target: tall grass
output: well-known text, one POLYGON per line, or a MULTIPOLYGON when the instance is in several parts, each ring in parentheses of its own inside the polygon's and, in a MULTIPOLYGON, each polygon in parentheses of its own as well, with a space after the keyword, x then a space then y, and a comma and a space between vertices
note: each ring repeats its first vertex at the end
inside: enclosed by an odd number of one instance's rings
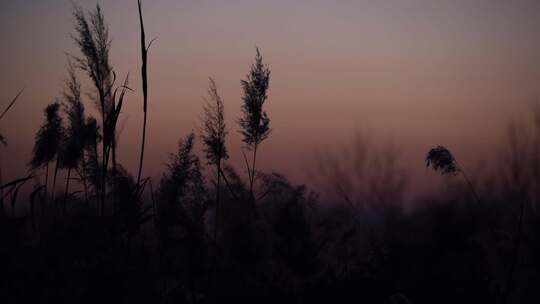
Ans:
MULTIPOLYGON (((8 112, 15 104, 23 92, 24 90, 24 86, 15 96, 6 107, 2 112, 0 115, 0 122, 8 112)), ((3 183, 2 172, 2 154, 0 151, 0 185, 4 184, 3 183)), ((7 140, 0 132, 0 144, 4 146, 4 147, 8 145, 7 140)), ((0 204, 3 209, 3 189, 4 188, 0 189, 0 204)))
POLYGON ((429 151, 426 157, 426 167, 432 166, 435 171, 439 171, 443 174, 455 174, 460 173, 463 177, 468 185, 471 192, 478 203, 481 203, 480 197, 478 195, 472 183, 468 177, 465 171, 461 165, 459 165, 457 161, 452 154, 448 149, 442 146, 437 146, 429 151))
POLYGON ((63 202, 63 214, 65 215, 66 211, 66 207, 69 190, 69 184, 71 180, 71 172, 78 168, 84 157, 85 148, 89 142, 89 137, 93 136, 86 131, 86 125, 85 108, 81 98, 81 86, 77 76, 75 68, 68 58, 68 75, 65 82, 66 88, 64 93, 66 117, 69 123, 66 130, 66 135, 62 158, 62 167, 68 170, 65 187, 63 202))
MULTIPOLYGON (((46 168, 45 185, 45 193, 47 193, 49 163, 56 158, 57 166, 59 162, 60 149, 64 139, 64 133, 65 131, 62 124, 62 118, 60 114, 60 103, 56 101, 47 106, 44 111, 45 117, 45 121, 36 134, 33 152, 33 157, 30 163, 30 167, 34 170, 44 167, 46 168)), ((55 178, 56 176, 56 169, 55 171, 55 178)), ((54 192, 54 185, 52 190, 54 192)))
POLYGON ((110 41, 108 28, 103 13, 99 4, 97 4, 95 10, 87 15, 79 6, 74 5, 74 17, 76 24, 75 28, 76 34, 73 38, 82 53, 82 57, 74 57, 77 63, 79 68, 86 72, 93 83, 97 94, 96 99, 101 118, 101 123, 103 135, 101 171, 100 204, 100 214, 104 215, 106 189, 106 180, 111 140, 110 139, 110 123, 113 119, 107 116, 111 113, 114 113, 112 95, 115 76, 109 60, 110 41))
MULTIPOLYGON (((468 198, 441 195, 428 198, 428 204, 417 198, 418 206, 407 213, 402 210, 406 181, 399 158, 399 148, 392 145, 378 147, 361 135, 352 138, 345 147, 319 157, 310 178, 320 177, 322 181, 316 194, 303 185, 296 185, 277 172, 263 172, 257 160, 258 147, 270 134, 270 121, 264 107, 268 98, 270 71, 258 50, 246 79, 241 82, 242 100, 240 126, 244 147, 251 152, 251 160, 243 153, 248 176, 247 181, 229 164, 224 104, 214 80, 210 79, 200 135, 206 164, 199 159, 195 134, 191 132, 180 140, 177 151, 171 155, 156 191, 143 173, 148 105, 147 46, 141 4, 137 2, 141 36, 143 104, 144 120, 136 179, 123 167, 116 154, 120 144, 118 122, 129 87, 127 78, 118 86, 109 58, 108 29, 100 6, 88 14, 75 7, 76 42, 82 55, 68 66, 63 109, 57 101, 45 108, 45 120, 36 135, 31 168, 45 171, 45 186, 37 182, 29 196, 29 216, 23 215, 15 208, 24 186, 35 174, 0 185, 2 204, 0 214, 0 267, 8 276, 0 279, 0 298, 13 302, 86 302, 207 303, 221 300, 236 303, 319 303, 361 301, 371 303, 420 303, 493 302, 498 299, 517 302, 540 298, 536 285, 540 282, 540 230, 539 193, 535 186, 540 183, 540 161, 534 156, 540 144, 540 110, 536 115, 536 141, 519 141, 517 128, 510 133, 507 159, 496 163, 503 171, 496 176, 497 186, 482 192, 482 204, 471 211, 468 198), (48 166, 55 158, 59 169, 68 169, 61 216, 42 205, 43 216, 36 219, 40 192, 48 193, 48 166), (89 76, 100 117, 99 121, 86 115, 78 73, 80 69, 89 76), (150 188, 151 205, 140 195, 147 184, 150 188), (318 196, 326 191, 334 191, 338 198, 318 196), (4 197, 11 203, 11 212, 4 212, 4 197), (69 187, 83 189, 84 198, 80 197, 69 187), (111 215, 104 211, 111 201, 113 206, 111 215), (213 174, 206 177, 205 164, 213 174), (507 202, 518 202, 515 208, 507 202)), ((439 146, 429 151, 425 159, 427 165, 444 174, 460 174, 479 204, 480 200, 471 181, 448 149, 439 146)))
POLYGON ((215 212, 214 231, 214 243, 217 243, 217 231, 219 226, 221 185, 222 167, 222 162, 229 157, 225 143, 225 139, 227 134, 225 122, 224 105, 222 100, 219 95, 215 81, 211 77, 209 81, 208 98, 204 106, 204 112, 203 129, 201 137, 205 146, 204 150, 208 164, 215 167, 217 183, 216 186, 215 212))
POLYGON ((138 6, 139 20, 140 24, 141 40, 141 58, 142 62, 141 69, 142 86, 143 96, 143 114, 144 112, 143 124, 142 137, 140 154, 139 167, 137 177, 137 185, 140 185, 143 165, 145 145, 146 139, 147 117, 148 103, 148 79, 147 70, 148 52, 153 40, 147 45, 146 42, 144 25, 142 13, 142 0, 137 1, 138 6))
POLYGON ((258 48, 256 50, 255 61, 245 79, 241 81, 243 92, 242 116, 238 122, 240 126, 240 132, 243 136, 243 141, 246 145, 247 149, 252 152, 252 161, 250 166, 246 158, 246 166, 248 171, 249 181, 249 191, 254 204, 255 203, 254 186, 256 179, 256 166, 257 154, 259 146, 269 135, 271 130, 269 126, 269 118, 263 107, 268 98, 267 91, 269 87, 270 75, 270 70, 268 66, 263 63, 263 59, 258 48))

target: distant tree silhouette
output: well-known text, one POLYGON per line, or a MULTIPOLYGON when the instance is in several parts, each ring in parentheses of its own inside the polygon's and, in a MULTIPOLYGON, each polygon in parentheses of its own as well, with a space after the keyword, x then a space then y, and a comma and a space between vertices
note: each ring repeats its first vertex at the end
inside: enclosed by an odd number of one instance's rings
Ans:
POLYGON ((46 170, 45 185, 45 193, 47 193, 48 175, 48 170, 49 164, 54 158, 58 156, 63 139, 64 131, 62 124, 62 119, 59 113, 60 105, 57 101, 48 105, 44 111, 45 115, 45 121, 35 136, 35 141, 33 151, 33 157, 30 163, 31 168, 35 170, 45 166, 46 170))
POLYGON ((377 144, 367 130, 358 130, 348 139, 346 144, 337 150, 316 150, 312 169, 307 169, 311 177, 331 195, 356 209, 370 209, 374 211, 395 210, 395 208, 387 208, 389 204, 393 204, 400 199, 407 189, 407 177, 400 159, 399 148, 390 140, 384 144, 377 144))
POLYGON ((258 148, 261 142, 267 138, 271 130, 269 126, 269 118, 263 107, 268 97, 267 92, 269 87, 270 73, 268 66, 264 65, 262 57, 258 48, 256 50, 255 63, 252 64, 250 71, 246 77, 246 80, 242 80, 241 84, 243 91, 243 103, 241 107, 242 116, 239 120, 239 124, 241 128, 240 132, 243 136, 243 141, 248 149, 252 152, 252 158, 251 169, 246 158, 246 164, 249 176, 249 182, 251 198, 254 200, 253 187, 256 177, 256 161, 258 148))

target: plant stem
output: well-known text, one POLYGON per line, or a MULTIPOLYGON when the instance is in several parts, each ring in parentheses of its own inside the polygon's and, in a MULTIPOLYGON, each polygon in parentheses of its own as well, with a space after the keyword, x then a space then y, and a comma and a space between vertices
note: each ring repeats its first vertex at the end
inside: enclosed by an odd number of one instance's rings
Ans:
POLYGON ((252 170, 250 184, 250 193, 253 204, 255 204, 255 200, 253 188, 254 183, 255 179, 255 170, 257 154, 258 144, 255 144, 253 154, 252 166, 251 168, 252 170))
POLYGON ((514 248, 513 258, 509 270, 506 284, 506 288, 503 300, 503 304, 507 302, 509 297, 512 285, 512 281, 513 275, 517 266, 519 258, 519 249, 521 244, 522 232, 523 220, 525 205, 525 198, 522 198, 520 205, 520 212, 518 221, 518 225, 516 234, 516 238, 514 248))
MULTIPOLYGON (((103 140, 102 147, 102 174, 100 198, 100 215, 104 217, 104 206, 105 200, 106 186, 106 182, 107 160, 107 150, 105 140, 103 140)), ((103 121, 103 125, 105 128, 105 121, 103 121)), ((104 137, 105 135, 106 130, 104 128, 104 137)), ((105 117, 103 114, 103 119, 105 119, 105 117)))
POLYGON ((46 164, 45 184, 45 186, 44 205, 42 209, 42 215, 44 215, 45 210, 47 206, 48 190, 48 184, 49 166, 49 160, 46 164))
POLYGON ((217 162, 217 169, 218 177, 217 175, 216 196, 216 207, 214 225, 214 244, 215 250, 214 248, 213 265, 213 289, 214 297, 217 297, 217 270, 218 248, 219 248, 217 240, 217 236, 218 228, 220 221, 219 222, 220 208, 220 197, 221 187, 220 183, 221 179, 220 173, 221 169, 221 161, 220 158, 217 162))
POLYGON ((221 187, 220 185, 221 177, 219 173, 221 170, 221 162, 222 161, 218 160, 217 167, 218 174, 217 178, 216 199, 216 211, 215 215, 214 232, 214 244, 217 244, 217 235, 219 220, 219 213, 220 197, 221 187))
POLYGON ((146 45, 145 39, 145 35, 144 24, 142 14, 142 5, 141 0, 138 0, 138 6, 139 16, 141 35, 141 51, 142 59, 141 74, 142 78, 143 98, 143 113, 144 111, 143 125, 142 138, 139 165, 137 181, 137 185, 140 185, 143 164, 145 145, 146 134, 147 120, 147 95, 147 91, 148 87, 147 82, 147 57, 148 49, 146 45))
POLYGON ((455 162, 457 166, 458 170, 462 175, 467 183, 470 190, 478 204, 481 204, 481 201, 472 183, 468 177, 465 171, 461 165, 454 159, 455 162))
MULTIPOLYGON (((0 216, 3 212, 4 205, 3 196, 3 188, 1 188, 0 191, 0 216)), ((2 167, 1 163, 2 159, 1 156, 1 152, 0 154, 0 185, 4 184, 3 183, 2 174, 2 167)))
POLYGON ((235 200, 240 201, 240 199, 234 192, 231 186, 222 170, 221 169, 219 173, 222 176, 229 191, 235 200))
POLYGON ((70 179, 71 175, 71 168, 68 168, 66 183, 64 196, 63 201, 63 214, 65 217, 66 213, 66 204, 68 192, 70 179))
POLYGON ((470 189, 472 193, 475 198, 475 199, 480 205, 481 201, 478 195, 477 194, 475 189, 473 185, 469 179, 466 174, 463 170, 460 170, 470 189))
MULTIPOLYGON (((85 202, 88 207, 89 202, 88 191, 86 166, 85 153, 83 149, 82 160, 82 174, 80 174, 79 175, 83 183, 83 185, 85 196, 85 202)), ((77 170, 78 171, 80 172, 81 171, 77 170)))
POLYGON ((112 143, 112 191, 113 195, 112 197, 113 203, 112 201, 113 207, 113 214, 117 213, 116 212, 117 205, 116 198, 116 191, 117 185, 116 181, 117 173, 116 152, 116 132, 117 131, 113 132, 112 143))
POLYGON ((144 114, 143 129, 142 136, 141 149, 140 151, 139 168, 137 180, 137 185, 140 185, 140 183, 142 172, 143 163, 145 146, 146 131, 147 121, 147 113, 145 110, 144 114))
POLYGON ((57 177, 57 175, 59 168, 59 157, 57 154, 57 156, 54 173, 53 180, 51 195, 51 201, 54 205, 55 193, 55 189, 57 177))

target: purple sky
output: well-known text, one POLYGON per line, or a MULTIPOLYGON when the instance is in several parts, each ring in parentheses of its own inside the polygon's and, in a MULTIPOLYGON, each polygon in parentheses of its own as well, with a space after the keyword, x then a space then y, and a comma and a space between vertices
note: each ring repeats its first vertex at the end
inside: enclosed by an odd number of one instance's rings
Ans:
MULTIPOLYGON (((419 179, 433 178, 433 173, 425 170, 422 158, 430 147, 437 144, 447 145, 470 167, 476 166, 483 153, 498 144, 507 121, 524 117, 530 104, 540 95, 540 1, 501 1, 497 0, 459 1, 281 1, 206 1, 146 0, 143 5, 148 37, 158 37, 150 53, 149 131, 145 172, 150 175, 159 175, 169 152, 175 152, 177 139, 197 127, 209 76, 214 77, 225 102, 230 137, 231 163, 239 165, 241 160, 236 121, 240 113, 240 81, 246 74, 258 45, 272 71, 268 107, 273 133, 261 148, 260 158, 262 167, 300 178, 311 152, 317 149, 336 149, 352 136, 355 130, 369 130, 376 141, 385 142, 391 138, 398 147, 406 170, 419 179)), ((65 70, 65 52, 78 54, 70 37, 73 26, 70 0, 27 0, 23 1, 4 1, 1 12, 0 103, 5 106, 24 84, 26 91, 16 106, 0 124, 0 129, 10 145, 2 150, 2 167, 6 178, 19 176, 30 158, 34 135, 42 120, 42 109, 62 93, 65 70)), ((136 168, 142 115, 139 69, 140 52, 136 0, 102 0, 102 4, 113 40, 112 61, 117 74, 122 77, 128 72, 135 92, 130 94, 123 117, 127 119, 120 143, 119 159, 129 169, 136 168)), ((79 1, 86 8, 94 7, 95 1, 79 1)))

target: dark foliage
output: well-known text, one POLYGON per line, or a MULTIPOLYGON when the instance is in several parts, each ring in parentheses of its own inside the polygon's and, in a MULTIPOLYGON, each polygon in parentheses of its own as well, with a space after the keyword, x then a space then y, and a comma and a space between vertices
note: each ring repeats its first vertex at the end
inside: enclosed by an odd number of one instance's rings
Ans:
POLYGON ((437 146, 429 151, 426 157, 426 167, 432 166, 435 171, 439 171, 440 170, 442 174, 455 174, 459 169, 456 164, 454 158, 448 149, 442 146, 437 146))
MULTIPOLYGON (((75 61, 90 77, 97 92, 101 121, 86 116, 80 85, 73 66, 69 64, 64 113, 57 102, 47 105, 45 121, 37 133, 30 168, 45 168, 56 157, 67 171, 66 188, 61 213, 57 201, 47 199, 47 179, 43 186, 35 172, 0 185, 0 302, 8 303, 392 303, 538 303, 540 280, 540 108, 536 109, 530 137, 517 135, 528 133, 516 126, 510 129, 503 154, 494 176, 478 175, 475 187, 449 150, 441 146, 431 149, 425 159, 427 166, 446 174, 460 174, 465 178, 449 185, 448 192, 424 197, 405 198, 406 180, 399 164, 398 149, 392 145, 375 148, 363 136, 358 136, 336 154, 322 155, 310 178, 320 177, 322 184, 314 193, 307 186, 294 184, 283 175, 255 170, 257 146, 269 135, 269 120, 263 106, 267 98, 270 72, 258 50, 250 72, 242 85, 244 94, 240 124, 244 142, 253 153, 252 165, 245 159, 250 181, 245 181, 226 160, 224 106, 214 81, 210 80, 209 99, 204 108, 202 143, 207 165, 215 167, 217 175, 210 175, 197 155, 195 136, 192 132, 178 142, 178 150, 171 155, 155 192, 150 178, 141 178, 142 152, 137 180, 116 160, 115 151, 118 141, 117 121, 121 110, 128 83, 113 90, 114 76, 108 57, 109 44, 108 31, 100 6, 87 16, 79 8, 75 9, 77 41, 83 56, 75 61), (24 187, 32 179, 34 183, 26 205, 17 202, 25 197, 24 187), (67 191, 72 170, 76 176, 72 192, 67 191), (256 178, 258 182, 256 194, 252 186, 256 178), (107 165, 110 150, 113 164, 107 165), (63 117, 68 121, 65 130, 62 124, 63 117), (415 207, 405 209, 407 203, 415 207)), ((138 0, 143 61, 146 66, 146 50, 141 4, 138 0)), ((147 112, 147 82, 143 80, 144 108, 147 112)))
POLYGON ((227 134, 225 122, 224 105, 222 100, 218 93, 217 87, 214 80, 211 77, 208 92, 209 97, 204 106, 203 128, 201 137, 205 146, 204 151, 209 164, 217 165, 222 160, 226 160, 228 157, 228 153, 225 144, 225 139, 227 134))
POLYGON ((75 72, 74 66, 68 61, 68 77, 66 81, 66 91, 64 92, 65 104, 65 111, 67 115, 68 126, 66 129, 66 140, 64 144, 62 159, 62 164, 64 168, 76 168, 83 155, 86 144, 89 140, 84 136, 88 134, 85 129, 85 124, 86 122, 84 105, 81 99, 81 88, 75 72))
MULTIPOLYGON (((24 90, 24 88, 18 92, 18 93, 11 101, 7 106, 2 112, 0 115, 0 120, 3 118, 14 105, 24 90)), ((5 138, 1 133, 0 135, 0 143, 4 145, 5 146, 7 146, 7 142, 5 138)))
POLYGON ((263 64, 262 57, 258 49, 255 59, 255 63, 252 66, 246 80, 242 80, 241 84, 243 91, 243 103, 241 109, 244 116, 239 119, 240 131, 243 136, 243 140, 249 149, 253 148, 267 138, 270 132, 269 123, 270 121, 267 114, 263 108, 264 104, 268 98, 267 91, 269 87, 270 71, 268 67, 263 64))
POLYGON ((54 102, 49 104, 44 111, 45 115, 45 122, 41 127, 36 135, 33 153, 33 157, 30 163, 30 166, 35 169, 42 167, 55 158, 59 152, 60 146, 63 141, 64 131, 62 124, 62 119, 60 115, 60 105, 58 102, 54 102))
MULTIPOLYGON (((109 30, 107 25, 101 8, 98 3, 95 10, 87 15, 78 5, 74 7, 75 28, 76 34, 73 38, 84 57, 74 57, 79 67, 86 72, 94 84, 97 91, 96 101, 101 114, 105 115, 111 111, 112 103, 111 99, 113 83, 113 70, 109 60, 110 41, 109 36, 109 30)), ((107 120, 104 115, 103 120, 107 120)))

